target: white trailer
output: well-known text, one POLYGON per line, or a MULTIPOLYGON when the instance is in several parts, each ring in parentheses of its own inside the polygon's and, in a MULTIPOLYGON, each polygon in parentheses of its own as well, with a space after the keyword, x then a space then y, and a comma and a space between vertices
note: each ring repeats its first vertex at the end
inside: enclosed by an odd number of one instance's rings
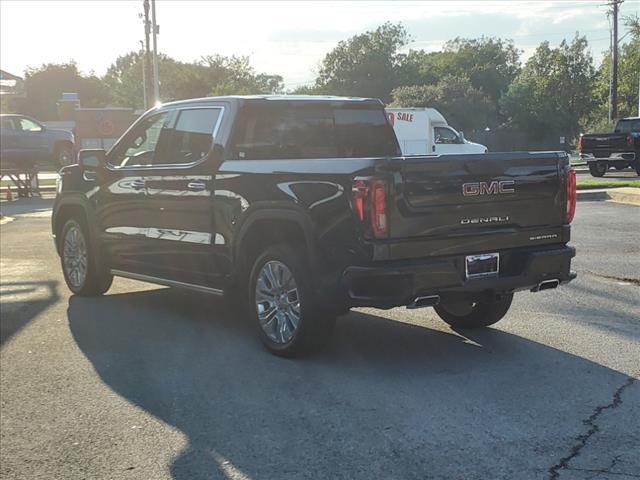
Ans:
POLYGON ((448 125, 445 118, 435 108, 387 108, 386 111, 401 148, 403 155, 426 155, 484 153, 488 152, 486 146, 465 140, 464 135, 448 125))

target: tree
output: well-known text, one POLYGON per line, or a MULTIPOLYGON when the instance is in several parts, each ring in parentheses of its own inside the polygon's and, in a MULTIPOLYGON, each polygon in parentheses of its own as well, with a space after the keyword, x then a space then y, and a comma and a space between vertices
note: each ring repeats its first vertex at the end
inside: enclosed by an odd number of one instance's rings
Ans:
POLYGON ((326 55, 322 63, 316 83, 316 91, 319 93, 380 98, 386 101, 390 98, 390 92, 396 85, 397 72, 405 56, 398 51, 408 43, 409 37, 404 27, 400 24, 386 23, 376 29, 360 34, 339 42, 337 46, 326 55))
MULTIPOLYGON (((618 111, 619 117, 638 115, 638 93, 640 78, 640 30, 631 29, 631 39, 620 48, 618 59, 618 111)), ((587 116, 584 122, 589 131, 594 131, 599 128, 613 126, 608 123, 608 113, 609 91, 611 60, 609 55, 605 55, 598 70, 593 95, 597 99, 598 105, 591 114, 587 116)))
MULTIPOLYGON (((181 62, 162 54, 158 57, 161 100, 166 101, 216 95, 274 93, 282 90, 282 77, 278 75, 257 74, 250 65, 248 57, 225 56, 217 55, 207 56, 196 62, 191 63, 181 62)), ((104 79, 112 94, 112 101, 117 105, 139 108, 143 106, 142 68, 143 58, 142 52, 131 52, 118 58, 109 69, 104 79)))
POLYGON ((482 129, 486 127, 492 111, 490 98, 479 90, 473 87, 469 78, 462 76, 455 76, 447 75, 434 85, 422 85, 399 87, 393 90, 392 94, 393 100, 392 106, 399 107, 433 107, 439 110, 447 119, 449 123, 462 130, 482 129))
POLYGON ((499 100, 520 70, 519 51, 514 45, 512 41, 485 37, 477 39, 467 39, 457 38, 446 43, 442 51, 436 52, 410 51, 404 60, 400 74, 402 84, 417 84, 422 85, 439 84, 444 77, 450 77, 467 78, 474 89, 485 94, 490 101, 487 122, 493 126, 500 123, 499 112, 499 100))
POLYGON ((108 100, 108 92, 99 78, 92 74, 85 76, 80 74, 75 63, 71 62, 66 64, 47 64, 37 68, 29 68, 25 74, 25 86, 26 100, 24 104, 25 113, 42 120, 50 120, 57 119, 57 103, 64 92, 74 92, 79 94, 81 104, 89 107, 101 105, 108 100))
POLYGON ((548 41, 541 43, 507 91, 501 103, 510 118, 511 123, 523 131, 527 131, 534 137, 540 138, 546 135, 567 135, 574 138, 580 132, 580 121, 594 108, 596 101, 592 95, 595 79, 595 73, 592 56, 589 51, 586 38, 577 35, 570 43, 564 39, 558 48, 550 48, 548 41))

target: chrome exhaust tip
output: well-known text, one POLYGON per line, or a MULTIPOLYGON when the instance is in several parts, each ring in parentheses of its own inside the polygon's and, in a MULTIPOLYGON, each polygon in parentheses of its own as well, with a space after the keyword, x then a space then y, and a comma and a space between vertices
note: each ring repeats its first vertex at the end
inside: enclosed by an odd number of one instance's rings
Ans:
POLYGON ((558 287, 560 283, 561 282, 557 279, 554 279, 550 280, 546 280, 540 283, 535 287, 530 290, 533 292, 538 292, 543 290, 554 289, 558 287))
POLYGON ((440 295, 432 295, 430 296, 424 296, 416 297, 406 308, 410 309, 414 309, 428 307, 432 307, 438 305, 440 301, 440 295))

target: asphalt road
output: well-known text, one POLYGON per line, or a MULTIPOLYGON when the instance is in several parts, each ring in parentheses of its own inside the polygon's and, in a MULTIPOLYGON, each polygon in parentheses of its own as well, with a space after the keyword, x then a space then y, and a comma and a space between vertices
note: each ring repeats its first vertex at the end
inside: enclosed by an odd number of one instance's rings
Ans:
POLYGON ((556 291, 518 294, 510 314, 493 328, 463 336, 449 329, 431 309, 378 311, 362 309, 340 319, 330 346, 318 356, 295 361, 272 357, 261 348, 253 329, 215 298, 119 279, 103 298, 72 298, 65 287, 49 235, 48 201, 34 199, 1 206, 5 214, 17 213, 16 220, 1 227, 0 472, 1 479, 303 479, 632 479, 640 475, 640 207, 601 202, 579 203, 574 232, 578 280, 556 291))

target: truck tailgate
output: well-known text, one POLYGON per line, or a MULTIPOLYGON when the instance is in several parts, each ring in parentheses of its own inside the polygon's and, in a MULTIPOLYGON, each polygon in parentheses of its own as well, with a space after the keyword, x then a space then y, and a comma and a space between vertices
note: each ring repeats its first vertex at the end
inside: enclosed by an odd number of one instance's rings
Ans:
POLYGON ((627 134, 623 133, 612 133, 610 134, 599 134, 583 135, 581 152, 587 153, 591 153, 598 158, 608 158, 612 153, 625 151, 627 147, 627 134))
MULTIPOLYGON (((563 225, 566 206, 564 176, 569 163, 567 155, 560 152, 511 152, 471 155, 426 156, 397 158, 389 161, 386 168, 394 172, 395 204, 391 206, 389 222, 390 238, 395 240, 423 238, 441 240, 443 245, 482 250, 487 244, 480 239, 497 235, 504 237, 502 242, 491 244, 505 247, 520 246, 517 233, 524 232, 529 233, 563 225)), ((549 243, 560 242, 560 234, 548 237, 549 243)), ((452 252, 459 249, 444 248, 452 252)))

